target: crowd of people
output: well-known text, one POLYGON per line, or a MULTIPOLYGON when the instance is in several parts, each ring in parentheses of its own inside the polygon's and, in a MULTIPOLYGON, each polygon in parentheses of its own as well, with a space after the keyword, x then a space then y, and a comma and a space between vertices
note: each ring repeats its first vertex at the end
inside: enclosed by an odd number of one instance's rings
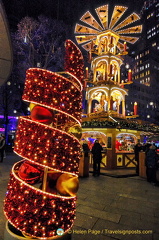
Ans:
MULTIPOLYGON (((139 175, 139 153, 140 151, 144 151, 145 153, 145 161, 146 171, 147 181, 151 183, 152 185, 157 186, 159 185, 157 180, 156 175, 157 170, 159 167, 159 154, 157 154, 157 149, 155 145, 153 144, 149 144, 149 143, 142 145, 139 140, 135 146, 134 145, 134 150, 136 165, 136 174, 139 175)), ((86 141, 83 144, 83 150, 85 154, 86 157, 88 157, 89 152, 92 154, 93 158, 93 176, 99 176, 100 174, 100 166, 102 159, 102 154, 103 148, 101 144, 100 145, 99 140, 95 140, 93 145, 91 149, 89 147, 86 141)))

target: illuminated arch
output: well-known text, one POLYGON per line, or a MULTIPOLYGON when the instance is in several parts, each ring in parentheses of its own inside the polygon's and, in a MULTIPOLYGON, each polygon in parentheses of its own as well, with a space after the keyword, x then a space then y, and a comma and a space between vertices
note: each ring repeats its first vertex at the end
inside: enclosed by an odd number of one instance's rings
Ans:
POLYGON ((115 86, 116 87, 112 87, 111 90, 112 91, 116 90, 120 91, 123 95, 124 97, 124 95, 128 95, 127 90, 122 88, 122 89, 115 86))
POLYGON ((91 96, 92 99, 93 97, 93 95, 99 93, 97 92, 102 93, 103 93, 107 96, 105 97, 108 97, 108 93, 104 90, 103 89, 99 89, 99 90, 94 91, 91 96))
POLYGON ((121 101, 124 100, 124 97, 122 93, 118 90, 114 90, 111 92, 111 96, 115 98, 116 96, 117 98, 118 99, 121 101))
POLYGON ((95 87, 89 90, 88 89, 87 95, 87 99, 90 99, 92 94, 96 91, 103 91, 106 95, 107 97, 109 88, 104 86, 101 87, 103 88, 99 87, 95 87))
POLYGON ((126 140, 127 141, 131 140, 132 143, 135 144, 137 143, 137 136, 135 134, 129 133, 120 133, 116 136, 116 140, 121 141, 122 140, 126 140))
POLYGON ((109 96, 108 98, 108 93, 105 89, 99 88, 97 90, 97 87, 94 91, 94 89, 90 92, 88 100, 88 104, 87 113, 98 112, 104 112, 102 111, 106 112, 108 109, 108 102, 109 96))
POLYGON ((118 61, 116 59, 112 59, 110 63, 111 64, 116 65, 118 69, 120 69, 120 65, 118 61))
POLYGON ((101 144, 107 146, 107 138, 106 134, 102 133, 104 132, 94 131, 86 131, 82 133, 82 137, 81 140, 84 141, 88 141, 86 142, 88 143, 90 150, 93 145, 95 139, 98 139, 101 144))
POLYGON ((94 74, 94 78, 93 81, 98 81, 96 82, 100 81, 105 80, 107 79, 108 71, 108 61, 105 59, 100 59, 96 64, 96 68, 95 66, 93 70, 94 74))

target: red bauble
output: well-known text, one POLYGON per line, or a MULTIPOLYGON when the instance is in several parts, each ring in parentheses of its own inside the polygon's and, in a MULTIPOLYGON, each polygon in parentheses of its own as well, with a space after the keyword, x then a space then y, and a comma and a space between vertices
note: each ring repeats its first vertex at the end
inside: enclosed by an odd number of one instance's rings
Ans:
POLYGON ((53 115, 52 111, 44 107, 37 105, 32 109, 31 114, 31 119, 35 121, 37 121, 41 123, 48 124, 48 125, 52 123, 53 119, 53 115))
POLYGON ((33 184, 37 183, 40 179, 43 173, 43 172, 40 168, 40 167, 34 164, 32 164, 28 161, 24 161, 21 165, 18 172, 18 176, 24 181, 28 183, 33 184))

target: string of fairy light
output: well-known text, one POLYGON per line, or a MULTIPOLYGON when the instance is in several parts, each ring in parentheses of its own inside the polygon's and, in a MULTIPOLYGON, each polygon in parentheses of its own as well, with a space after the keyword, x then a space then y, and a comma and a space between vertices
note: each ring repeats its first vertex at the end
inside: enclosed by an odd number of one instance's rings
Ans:
POLYGON ((4 212, 9 222, 17 229, 21 231, 28 236, 40 239, 52 239, 57 237, 57 228, 61 228, 66 232, 72 227, 75 217, 76 196, 65 196, 44 191, 31 185, 31 180, 22 178, 18 172, 24 163, 31 164, 31 167, 37 169, 36 173, 40 175, 44 169, 51 169, 58 173, 67 173, 78 177, 78 171, 80 155, 80 144, 78 138, 67 132, 68 126, 81 123, 81 94, 84 70, 83 69, 84 64, 82 55, 79 49, 71 40, 66 40, 66 46, 65 71, 70 74, 68 78, 44 69, 35 68, 27 70, 25 87, 23 96, 23 100, 29 102, 34 106, 31 110, 31 116, 25 117, 20 117, 17 131, 14 151, 24 159, 13 166, 4 205, 4 212), (42 118, 40 123, 35 117, 38 112, 42 112, 46 115, 44 119, 42 118))

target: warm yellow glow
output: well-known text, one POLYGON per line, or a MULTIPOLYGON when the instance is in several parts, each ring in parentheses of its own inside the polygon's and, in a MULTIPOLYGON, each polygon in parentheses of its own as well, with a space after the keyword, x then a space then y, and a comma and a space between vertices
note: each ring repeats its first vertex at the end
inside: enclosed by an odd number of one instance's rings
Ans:
POLYGON ((92 51, 98 55, 102 55, 103 53, 112 52, 116 53, 116 46, 123 52, 123 45, 120 40, 134 44, 138 39, 138 37, 133 37, 127 36, 127 34, 136 34, 141 33, 142 29, 142 25, 125 28, 129 25, 139 20, 140 19, 139 15, 134 12, 127 17, 122 21, 123 14, 127 11, 128 7, 116 5, 111 16, 109 18, 109 5, 104 5, 95 9, 100 23, 100 25, 96 20, 90 12, 88 11, 79 19, 91 27, 84 26, 80 24, 76 24, 75 29, 75 33, 80 35, 76 35, 76 39, 79 44, 81 44, 84 49, 88 51, 92 51), (95 51, 92 47, 92 43, 96 47, 95 51))

